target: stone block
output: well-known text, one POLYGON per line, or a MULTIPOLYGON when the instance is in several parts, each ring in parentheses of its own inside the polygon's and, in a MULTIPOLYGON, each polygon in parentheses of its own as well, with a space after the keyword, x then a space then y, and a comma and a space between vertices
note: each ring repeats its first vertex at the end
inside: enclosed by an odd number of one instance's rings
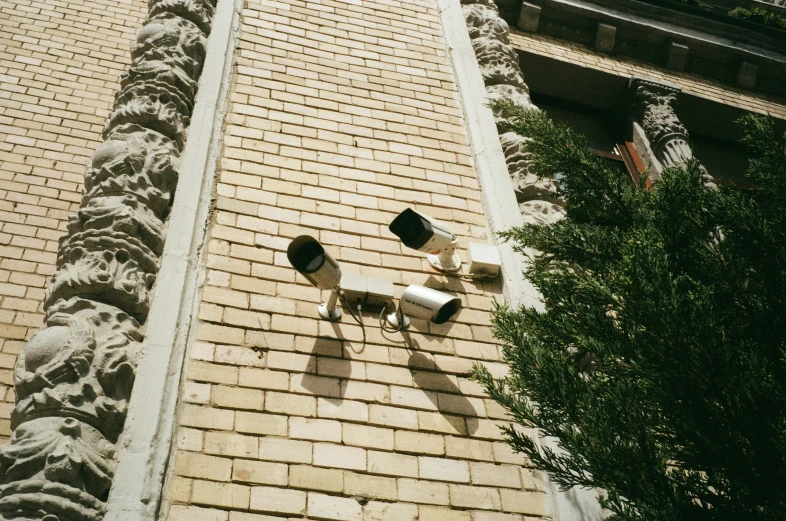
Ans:
POLYGON ((259 484, 286 486, 288 483, 288 465, 281 463, 275 463, 243 459, 235 459, 232 471, 232 480, 236 482, 259 484))
MULTIPOLYGON (((520 467, 509 465, 501 465, 489 463, 473 462, 469 464, 472 483, 476 485, 482 485, 511 488, 521 488, 520 471, 520 467)), ((521 469, 523 472, 530 473, 531 471, 527 469, 521 469)))
POLYGON ((680 72, 684 71, 686 66, 689 49, 687 45, 677 43, 672 41, 670 42, 668 47, 666 65, 669 69, 680 72))
POLYGON ((215 457, 198 453, 186 452, 178 454, 177 458, 176 473, 183 476, 219 481, 229 481, 232 473, 232 459, 215 457))
POLYGON ((240 411, 235 412, 235 430, 240 433, 262 435, 285 436, 287 432, 287 417, 283 415, 277 415, 240 411))
POLYGON ((370 423, 374 424, 413 430, 418 430, 418 415, 417 411, 396 407, 373 404, 369 406, 370 423))
POLYGON ((239 512, 235 511, 229 513, 229 521, 287 521, 286 518, 281 517, 277 516, 271 516, 260 514, 256 514, 245 512, 239 512))
POLYGON ((522 516, 514 514, 510 514, 494 512, 486 512, 478 511, 473 513, 473 521, 522 521, 522 516))
POLYGON ((597 26, 596 35, 594 43, 594 47, 596 51, 606 53, 611 53, 614 49, 616 33, 616 27, 608 24, 598 23, 597 26))
POLYGON ((537 516, 543 516, 546 512, 546 494, 538 492, 522 491, 518 491, 507 489, 499 489, 502 505, 502 509, 507 512, 512 512, 532 515, 537 516))
POLYGON ((263 408, 264 398, 263 392, 259 390, 218 385, 212 385, 211 400, 213 405, 220 407, 235 409, 260 410, 263 408))
POLYGON ((197 428, 207 429, 230 430, 233 428, 234 420, 234 411, 230 410, 213 408, 189 404, 184 404, 180 421, 181 425, 197 428))
POLYGON ((308 416, 312 417, 316 415, 316 398, 309 396, 297 395, 289 393, 268 392, 266 397, 265 410, 271 412, 302 416, 308 416))
POLYGON ((207 505, 235 509, 247 509, 249 504, 249 487, 237 484, 223 483, 208 481, 195 480, 193 483, 192 494, 192 502, 199 505, 207 505))
POLYGON ((425 391, 418 388, 409 388, 405 387, 391 386, 391 402, 396 405, 412 408, 422 409, 436 411, 438 410, 438 402, 436 393, 429 391, 425 391))
POLYGON ((447 415, 437 412, 433 412, 417 411, 418 421, 420 430, 425 431, 430 431, 448 434, 466 435, 467 429, 464 418, 460 416, 447 415))
POLYGON ((419 521, 472 521, 470 512, 458 510, 454 510, 447 507, 440 507, 421 505, 419 508, 419 521))
POLYGON ((440 505, 446 505, 450 504, 450 498, 448 485, 443 483, 437 483, 420 480, 401 478, 398 482, 399 500, 404 501, 418 503, 440 505))
POLYGON ((369 418, 368 405, 362 402, 346 400, 332 400, 324 398, 318 398, 318 416, 321 418, 331 418, 349 420, 354 421, 367 422, 369 418))
POLYGON ((365 474, 360 474, 346 471, 344 474, 344 495, 357 496, 379 499, 384 499, 393 501, 397 499, 397 484, 395 478, 382 477, 365 474))
POLYGON ((361 504, 353 498, 347 498, 332 496, 316 493, 308 493, 308 516, 313 519, 322 519, 340 521, 362 521, 363 517, 361 504))
POLYGON ((757 73, 759 67, 748 62, 743 61, 740 66, 737 78, 737 83, 740 87, 747 88, 754 88, 756 84, 757 73))
POLYGON ((176 503, 189 503, 191 499, 192 480, 190 479, 178 476, 173 476, 166 494, 167 500, 176 503))
POLYGON ((418 509, 417 505, 412 504, 379 502, 371 501, 363 507, 363 521, 418 521, 419 517, 418 509))
POLYGON ((191 403, 208 404, 210 400, 211 384, 202 384, 190 381, 185 381, 183 388, 183 400, 191 403))
POLYGON ((464 461, 443 458, 419 457, 419 477, 423 479, 430 479, 440 481, 446 481, 462 483, 469 483, 470 479, 470 475, 468 463, 464 461))
MULTIPOLYGON (((230 385, 236 385, 238 380, 238 367, 227 366, 192 360, 189 365, 188 376, 191 380, 230 385)), ((240 341, 242 343, 242 336, 240 341)))
POLYGON ((506 442, 494 442, 493 445, 494 460, 498 463, 505 463, 517 465, 526 465, 528 460, 522 453, 514 452, 511 446, 506 442))
POLYGON ((330 468, 337 468, 353 470, 365 470, 367 466, 366 451, 360 448, 324 443, 314 443, 314 465, 324 466, 330 468))
POLYGON ((418 462, 416 457, 385 452, 368 451, 368 471, 372 473, 391 476, 395 476, 418 477, 418 462))
POLYGON ((289 485, 294 488, 325 491, 330 492, 341 492, 344 488, 344 474, 342 470, 321 468, 304 465, 294 465, 290 467, 289 476, 289 485))
POLYGON ((446 455, 449 457, 473 460, 490 461, 494 461, 494 450, 492 444, 489 442, 478 440, 447 436, 445 440, 446 455))
MULTIPOLYGON (((262 389, 288 391, 289 383, 289 373, 278 371, 272 371, 247 367, 239 367, 238 385, 245 387, 249 387, 262 389)), ((267 335, 272 337, 272 334, 267 335)))
POLYGON ((541 11, 541 7, 530 3, 523 2, 521 6, 518 23, 518 28, 523 31, 528 32, 537 32, 541 11))
POLYGON ((488 510, 499 510, 501 507, 500 492, 495 488, 449 484, 451 506, 462 508, 466 508, 488 510))
POLYGON ((294 463, 312 463, 312 446, 311 442, 293 440, 282 438, 267 437, 259 439, 259 457, 264 460, 294 463))
POLYGON ((302 439, 316 441, 323 441, 340 443, 342 436, 342 429, 340 421, 310 418, 291 417, 289 420, 289 434, 291 438, 302 439))
POLYGON ((281 488, 267 487, 252 487, 250 498, 250 510, 255 511, 288 514, 299 516, 305 515, 306 509, 306 493, 302 491, 281 488))
POLYGON ((444 437, 440 435, 406 431, 396 431, 395 440, 395 445, 396 451, 401 452, 419 454, 423 454, 440 455, 445 453, 444 437))
POLYGON ((343 442, 345 445, 386 450, 393 450, 394 444, 394 431, 391 429, 386 429, 364 425, 345 423, 343 426, 343 442))
POLYGON ((205 435, 205 453, 212 454, 252 458, 256 458, 258 453, 257 438, 233 433, 221 432, 207 432, 205 435))
POLYGON ((229 514, 225 511, 197 507, 195 506, 173 505, 169 512, 168 521, 227 521, 229 514))

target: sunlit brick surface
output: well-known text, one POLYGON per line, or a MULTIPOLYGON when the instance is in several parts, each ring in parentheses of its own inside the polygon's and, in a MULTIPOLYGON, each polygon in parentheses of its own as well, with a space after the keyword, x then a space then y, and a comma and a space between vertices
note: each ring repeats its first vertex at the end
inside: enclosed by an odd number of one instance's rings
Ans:
POLYGON ((489 327, 492 299, 500 296, 499 282, 474 283, 441 276, 428 267, 424 255, 404 248, 386 227, 396 214, 410 205, 448 223, 465 249, 469 240, 487 241, 486 225, 435 2, 429 0, 341 2, 248 2, 244 10, 241 39, 210 236, 197 342, 192 348, 178 434, 176 474, 169 486, 170 521, 270 521, 296 518, 383 521, 518 521, 543 515, 545 498, 522 458, 511 453, 497 426, 504 413, 466 376, 474 362, 482 361, 498 374, 505 370, 489 327), (288 263, 284 252, 291 238, 304 233, 317 237, 341 263, 344 271, 394 280, 398 297, 409 283, 423 284, 459 294, 465 307, 451 322, 437 327, 415 319, 408 335, 380 333, 378 310, 364 315, 368 343, 361 345, 361 331, 346 311, 340 324, 318 320, 317 304, 328 296, 309 285, 288 263))
POLYGON ((58 238, 64 233, 67 216, 77 208, 81 196, 83 171, 92 152, 100 141, 100 132, 111 105, 121 72, 126 69, 130 61, 129 48, 146 11, 146 2, 142 0, 57 1, 53 0, 0 0, 0 441, 10 434, 9 417, 13 403, 12 370, 25 341, 42 325, 42 303, 45 285, 53 272, 58 238))

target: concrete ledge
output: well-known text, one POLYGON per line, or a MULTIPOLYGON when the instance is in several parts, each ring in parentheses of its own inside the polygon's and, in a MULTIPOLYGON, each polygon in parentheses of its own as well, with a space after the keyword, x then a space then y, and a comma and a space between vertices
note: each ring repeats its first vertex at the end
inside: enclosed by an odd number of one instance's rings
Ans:
POLYGON ((522 276, 525 259, 508 244, 501 243, 497 236, 499 232, 522 225, 522 220, 500 143, 492 111, 486 106, 487 100, 485 87, 460 6, 459 0, 438 0, 444 35, 446 41, 458 91, 458 97, 465 121, 465 125, 482 194, 482 200, 492 239, 499 248, 502 265, 503 290, 507 302, 514 306, 520 305, 537 306, 539 302, 537 290, 522 276))
POLYGON ((133 393, 130 402, 126 425, 118 446, 118 463, 108 501, 104 521, 153 521, 167 518, 159 514, 164 483, 171 452, 185 356, 192 329, 192 320, 197 314, 201 253, 208 220, 216 166, 221 149, 222 129, 243 0, 219 0, 208 42, 207 52, 186 145, 180 165, 180 177, 170 218, 166 244, 153 297, 133 393))
MULTIPOLYGON (((515 197, 513 185, 502 150, 492 111, 486 106, 487 96, 481 73, 471 43, 459 0, 437 0, 444 35, 458 91, 457 96, 461 106, 474 166, 480 186, 482 202, 492 240, 498 246, 502 265, 501 275, 504 295, 507 303, 512 306, 542 307, 538 290, 521 274, 527 261, 508 244, 501 242, 497 236, 499 232, 523 225, 523 220, 515 197)), ((566 492, 559 491, 546 474, 541 472, 543 488, 547 495, 546 507, 548 516, 555 521, 601 521, 601 511, 594 491, 573 488, 566 492)), ((557 450, 553 440, 538 440, 537 442, 557 450)))

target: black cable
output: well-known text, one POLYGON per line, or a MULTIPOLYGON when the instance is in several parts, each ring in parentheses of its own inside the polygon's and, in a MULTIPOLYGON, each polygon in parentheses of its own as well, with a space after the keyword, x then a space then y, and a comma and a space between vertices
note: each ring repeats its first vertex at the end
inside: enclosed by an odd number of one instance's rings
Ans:
POLYGON ((362 343, 365 347, 366 341, 366 337, 365 326, 362 320, 362 309, 361 302, 358 302, 357 305, 358 316, 356 316, 354 312, 352 307, 347 300, 343 292, 341 292, 340 295, 343 302, 345 306, 348 310, 353 319, 361 326, 362 334, 363 338, 362 343))
MULTIPOLYGON (((390 333, 395 333, 400 332, 403 328, 403 316, 400 318, 398 326, 394 328, 392 327, 388 327, 386 318, 384 316, 387 309, 387 305, 382 308, 379 318, 380 328, 384 331, 390 333)), ((400 312, 400 308, 396 313, 399 314, 400 312)))

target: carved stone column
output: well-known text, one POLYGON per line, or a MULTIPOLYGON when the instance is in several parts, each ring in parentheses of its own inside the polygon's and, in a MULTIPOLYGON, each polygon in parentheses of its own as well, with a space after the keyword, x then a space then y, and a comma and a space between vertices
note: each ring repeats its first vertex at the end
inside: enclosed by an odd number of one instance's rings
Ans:
MULTIPOLYGON (((537 110, 530 100, 529 91, 520 68, 518 54, 509 43, 509 27, 501 17, 493 0, 462 0, 462 9, 468 29, 470 38, 481 72, 489 100, 508 100, 533 110, 537 110)), ((509 172, 514 184, 517 200, 525 223, 551 223, 563 216, 561 203, 555 195, 557 180, 539 179, 529 172, 529 161, 524 148, 525 138, 511 131, 509 115, 501 111, 495 111, 495 120, 509 172)))
POLYGON ((61 240, 55 271, 45 296, 45 326, 32 337, 19 359, 14 375, 17 402, 12 415, 13 434, 10 443, 0 450, 0 519, 38 521, 101 521, 113 477, 116 444, 124 426, 128 402, 133 389, 137 361, 164 242, 167 219, 177 183, 179 158, 184 145, 215 7, 211 0, 150 0, 148 16, 133 47, 131 68, 121 77, 121 87, 103 133, 104 141, 97 149, 87 169, 81 209, 69 219, 66 236, 61 240))
POLYGON ((630 90, 632 103, 631 110, 635 122, 641 126, 645 133, 653 154, 660 166, 659 171, 665 168, 684 164, 692 155, 688 140, 688 132, 675 113, 680 90, 675 87, 657 83, 639 78, 632 78, 630 84, 630 90))

